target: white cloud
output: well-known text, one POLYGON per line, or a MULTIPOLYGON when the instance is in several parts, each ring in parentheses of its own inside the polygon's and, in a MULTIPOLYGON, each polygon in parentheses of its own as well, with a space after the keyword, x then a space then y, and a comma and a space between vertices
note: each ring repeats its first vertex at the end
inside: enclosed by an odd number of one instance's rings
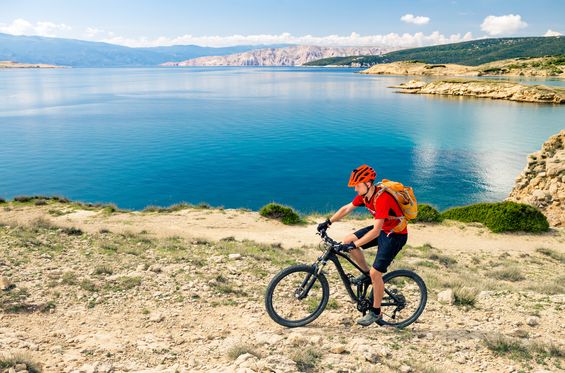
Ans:
POLYGON ((35 35, 52 37, 73 29, 69 26, 64 24, 57 24, 50 22, 37 22, 34 24, 24 19, 18 18, 8 25, 0 24, 0 32, 15 35, 35 35))
POLYGON ((429 17, 421 16, 415 16, 412 14, 405 14, 407 15, 403 15, 400 19, 405 22, 414 24, 419 25, 424 25, 429 23, 430 19, 429 17))
POLYGON ((134 47, 147 47, 173 45, 183 45, 190 44, 203 46, 218 47, 238 45, 281 44, 315 45, 322 46, 379 46, 391 48, 405 48, 439 44, 453 43, 472 40, 474 36, 469 32, 463 35, 455 34, 446 36, 436 31, 428 35, 421 33, 412 34, 406 33, 402 34, 394 33, 363 36, 355 32, 344 36, 338 35, 316 36, 311 35, 295 36, 289 33, 284 33, 276 35, 269 34, 251 35, 211 36, 201 36, 185 35, 173 38, 161 37, 155 39, 141 38, 133 39, 116 36, 103 39, 98 41, 134 47))
POLYGON ((557 31, 554 31, 550 29, 548 29, 548 30, 543 36, 547 37, 550 36, 560 36, 563 34, 557 31))
POLYGON ((490 36, 505 35, 516 33, 519 30, 528 26, 528 24, 524 21, 522 19, 520 15, 508 14, 510 15, 496 16, 490 15, 486 17, 481 25, 481 30, 487 32, 490 36))
POLYGON ((80 38, 92 41, 104 42, 132 47, 147 47, 190 44, 203 46, 218 47, 241 45, 284 44, 331 46, 373 46, 393 49, 398 48, 406 48, 440 44, 453 43, 472 40, 472 33, 445 35, 437 31, 427 35, 420 32, 412 34, 406 33, 402 34, 394 33, 370 35, 361 35, 355 32, 348 35, 328 35, 322 36, 308 35, 296 36, 289 33, 245 35, 236 34, 227 36, 210 35, 206 36, 196 36, 189 34, 176 37, 140 38, 128 38, 117 35, 110 31, 98 28, 93 26, 82 29, 79 34, 69 35, 70 27, 64 24, 57 24, 50 22, 38 22, 34 24, 23 19, 17 19, 8 25, 0 24, 0 32, 18 35, 62 36, 80 38))

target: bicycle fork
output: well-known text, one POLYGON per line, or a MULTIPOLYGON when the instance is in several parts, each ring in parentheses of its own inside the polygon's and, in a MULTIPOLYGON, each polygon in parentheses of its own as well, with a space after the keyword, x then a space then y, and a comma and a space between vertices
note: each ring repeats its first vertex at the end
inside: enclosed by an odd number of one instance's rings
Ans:
POLYGON ((312 265, 314 272, 307 275, 299 288, 295 292, 295 296, 299 301, 307 297, 309 292, 318 278, 318 276, 322 273, 323 269, 327 263, 327 259, 320 257, 316 263, 312 265))

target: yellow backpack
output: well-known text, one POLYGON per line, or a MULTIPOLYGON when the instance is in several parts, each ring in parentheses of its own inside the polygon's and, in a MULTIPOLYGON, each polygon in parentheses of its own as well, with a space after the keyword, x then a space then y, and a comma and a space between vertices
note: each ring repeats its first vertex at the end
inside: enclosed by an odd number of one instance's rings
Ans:
POLYGON ((412 188, 404 185, 401 183, 384 179, 376 185, 379 190, 377 197, 383 192, 387 192, 393 196, 399 205, 403 215, 399 217, 391 216, 387 217, 390 219, 396 219, 400 222, 391 230, 396 233, 403 231, 407 225, 407 221, 417 218, 418 211, 417 202, 412 188))

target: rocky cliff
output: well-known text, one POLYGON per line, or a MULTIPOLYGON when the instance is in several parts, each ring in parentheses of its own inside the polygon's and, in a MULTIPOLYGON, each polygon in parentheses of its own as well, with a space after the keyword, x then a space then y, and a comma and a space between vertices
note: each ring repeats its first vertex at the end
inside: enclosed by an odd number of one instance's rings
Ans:
POLYGON ((167 62, 162 66, 295 66, 302 65, 308 62, 323 58, 334 57, 357 55, 380 55, 388 51, 379 48, 363 47, 365 48, 347 47, 341 47, 296 46, 284 48, 269 48, 256 50, 224 56, 216 56, 196 58, 180 62, 167 62))
POLYGON ((554 226, 565 226, 565 130, 561 130, 558 134, 550 137, 548 141, 544 143, 541 150, 531 154, 528 157, 528 163, 526 167, 516 180, 515 186, 509 196, 509 200, 525 203, 535 206, 541 209, 547 217, 550 224, 554 226))
POLYGON ((412 80, 391 88, 401 88, 400 93, 423 94, 448 95, 455 96, 469 96, 483 98, 499 99, 523 102, 561 104, 565 104, 565 89, 557 87, 552 87, 540 85, 526 85, 511 81, 491 80, 454 79, 438 80, 428 83, 417 80, 412 80))

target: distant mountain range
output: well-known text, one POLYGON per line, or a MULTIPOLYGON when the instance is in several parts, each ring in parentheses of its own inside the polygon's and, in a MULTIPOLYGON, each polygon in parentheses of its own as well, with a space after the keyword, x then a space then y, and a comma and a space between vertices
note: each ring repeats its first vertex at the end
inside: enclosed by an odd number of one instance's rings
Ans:
POLYGON ((156 66, 169 61, 180 61, 205 56, 217 56, 226 55, 248 51, 253 49, 271 47, 275 48, 289 46, 284 44, 276 45, 250 46, 239 46, 219 48, 203 47, 192 45, 179 45, 164 47, 142 48, 133 48, 99 42, 94 42, 71 39, 55 38, 35 36, 17 36, 0 33, 0 61, 11 61, 34 64, 45 64, 76 67, 113 67, 156 66))
POLYGON ((381 55, 387 51, 380 48, 360 47, 330 47, 308 46, 293 46, 282 48, 266 48, 248 51, 240 53, 223 56, 200 57, 180 62, 168 62, 163 66, 297 66, 306 64, 308 62, 329 57, 369 55, 381 55))
POLYGON ((523 57, 541 57, 551 55, 565 54, 565 36, 557 36, 555 37, 533 37, 511 38, 482 39, 473 41, 394 51, 380 56, 353 56, 322 59, 305 64, 309 66, 330 66, 369 67, 376 64, 388 63, 400 61, 418 61, 430 64, 446 64, 450 63, 474 66, 498 60, 523 57))

